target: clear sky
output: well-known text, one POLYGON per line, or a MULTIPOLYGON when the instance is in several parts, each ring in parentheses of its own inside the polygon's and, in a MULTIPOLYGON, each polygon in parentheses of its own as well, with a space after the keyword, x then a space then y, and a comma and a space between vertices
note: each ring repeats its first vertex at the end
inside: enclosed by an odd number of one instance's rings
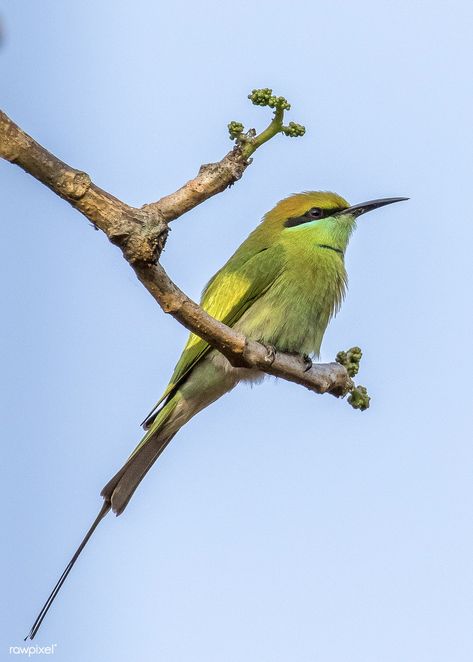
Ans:
MULTIPOLYGON (((335 398, 317 396, 292 384, 271 380, 253 389, 241 387, 193 420, 176 438, 141 486, 123 517, 105 520, 71 575, 34 643, 53 645, 59 661, 280 662, 470 662, 473 658, 473 596, 471 342, 472 142, 471 39, 473 4, 465 1, 357 0, 228 2, 216 0, 62 2, 0 1, 4 40, 0 55, 0 106, 29 133, 65 161, 88 172, 99 185, 133 205, 154 201, 194 175, 200 164, 221 158, 230 147, 225 125, 233 119, 261 129, 268 120, 268 111, 253 107, 245 97, 252 88, 269 86, 293 102, 290 118, 307 126, 304 139, 278 137, 259 152, 238 184, 175 222, 162 261, 174 280, 193 297, 273 204, 290 193, 310 189, 333 189, 353 203, 386 196, 411 196, 411 200, 362 217, 348 250, 349 292, 342 311, 326 333, 322 359, 331 361, 338 350, 359 344, 365 352, 359 379, 372 393, 372 409, 361 414, 335 398)), ((164 316, 113 246, 62 200, 14 166, 0 161, 2 325, 3 559, 6 611, 2 618, 1 659, 10 659, 7 647, 19 644, 100 504, 98 493, 140 438, 139 424, 165 386, 187 334, 173 319, 164 316)))

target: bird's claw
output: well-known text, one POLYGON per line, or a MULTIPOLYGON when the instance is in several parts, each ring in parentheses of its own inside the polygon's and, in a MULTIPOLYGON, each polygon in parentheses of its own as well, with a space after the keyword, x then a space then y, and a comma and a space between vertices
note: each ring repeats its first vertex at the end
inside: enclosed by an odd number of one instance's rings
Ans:
POLYGON ((277 351, 275 347, 271 345, 266 345, 265 343, 265 347, 267 351, 267 353, 264 359, 266 363, 270 366, 274 361, 276 357, 276 351, 277 351))
POLYGON ((303 354, 302 357, 305 365, 304 372, 308 372, 312 367, 313 366, 313 362, 311 358, 308 354, 303 354))
POLYGON ((301 354, 297 352, 286 352, 294 357, 301 358, 304 363, 305 367, 304 368, 304 372, 308 372, 312 367, 313 366, 313 362, 311 358, 308 354, 304 353, 305 354, 301 354))

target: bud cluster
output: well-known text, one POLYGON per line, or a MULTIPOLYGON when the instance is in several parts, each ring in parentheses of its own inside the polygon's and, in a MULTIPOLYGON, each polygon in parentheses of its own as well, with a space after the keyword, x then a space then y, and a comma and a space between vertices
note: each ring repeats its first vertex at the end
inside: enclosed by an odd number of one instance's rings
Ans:
POLYGON ((362 357, 362 350, 358 347, 354 347, 346 351, 339 351, 336 357, 336 362, 340 364, 346 368, 347 372, 350 377, 354 377, 358 373, 359 369, 359 365, 362 357))
POLYGON ((240 138, 244 130, 244 127, 242 123, 235 121, 231 121, 228 125, 228 129, 231 141, 232 140, 236 140, 240 138))
POLYGON ((286 136, 291 137, 302 137, 305 133, 305 127, 292 121, 287 126, 283 126, 281 130, 286 136))
POLYGON ((369 408, 370 398, 365 387, 361 386, 355 386, 351 391, 349 396, 347 400, 350 405, 355 409, 359 409, 360 411, 364 411, 369 408))
POLYGON ((264 88, 260 89, 254 89, 248 97, 254 105, 263 106, 267 106, 271 108, 285 110, 290 110, 290 105, 284 97, 280 96, 274 96, 271 88, 264 88))

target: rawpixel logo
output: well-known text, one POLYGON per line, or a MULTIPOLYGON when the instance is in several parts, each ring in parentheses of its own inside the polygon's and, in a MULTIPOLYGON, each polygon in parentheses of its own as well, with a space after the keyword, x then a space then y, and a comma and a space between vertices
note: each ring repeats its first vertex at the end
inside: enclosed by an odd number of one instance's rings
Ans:
POLYGON ((28 657, 35 655, 54 655, 57 647, 57 643, 47 646, 9 646, 9 655, 24 655, 28 657))

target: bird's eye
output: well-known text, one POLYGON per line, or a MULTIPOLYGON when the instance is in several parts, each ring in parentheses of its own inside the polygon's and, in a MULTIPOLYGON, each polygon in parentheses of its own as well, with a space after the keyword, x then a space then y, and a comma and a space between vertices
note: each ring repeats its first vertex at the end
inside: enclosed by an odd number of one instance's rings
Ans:
POLYGON ((307 212, 307 216, 312 219, 319 219, 323 217, 323 211, 321 208, 315 207, 313 208, 312 208, 307 212))

